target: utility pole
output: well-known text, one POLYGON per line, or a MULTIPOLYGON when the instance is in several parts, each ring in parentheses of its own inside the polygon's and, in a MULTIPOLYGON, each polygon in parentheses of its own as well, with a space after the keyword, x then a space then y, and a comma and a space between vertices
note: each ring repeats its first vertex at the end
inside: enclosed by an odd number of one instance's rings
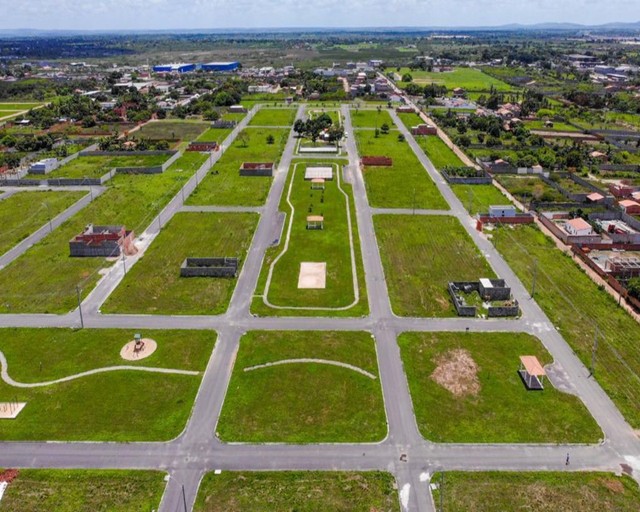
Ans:
POLYGON ((413 193, 413 197, 412 201, 413 209, 413 215, 415 215, 416 207, 416 189, 414 186, 413 193))
POLYGON ((444 477, 444 472, 443 470, 440 474, 439 496, 439 512, 443 512, 444 510, 443 505, 444 485, 445 475, 444 477))
POLYGON ((46 207, 47 211, 48 221, 49 228, 50 230, 50 234, 52 231, 52 225, 50 208, 47 202, 43 202, 42 204, 46 207))
POLYGON ((595 368, 597 355, 598 341, 599 330, 597 325, 596 325, 594 334, 594 338, 592 350, 591 365, 590 372, 590 376, 594 375, 595 373, 595 368))
POLYGON ((76 287, 78 306, 79 314, 80 318, 81 328, 84 328, 84 324, 82 311, 81 304, 81 296, 80 289, 79 285, 76 285, 76 287))
POLYGON ((122 261, 124 270, 124 274, 126 277, 127 272, 126 265, 125 252, 126 251, 122 250, 122 261))
POLYGON ((535 290, 537 274, 537 258, 534 258, 533 276, 531 294, 531 298, 533 299, 535 294, 535 290))

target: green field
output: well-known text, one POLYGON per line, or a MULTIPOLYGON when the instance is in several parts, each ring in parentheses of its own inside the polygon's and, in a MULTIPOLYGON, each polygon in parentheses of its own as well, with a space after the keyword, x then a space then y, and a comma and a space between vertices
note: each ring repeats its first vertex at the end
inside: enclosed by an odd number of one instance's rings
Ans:
POLYGON ((580 130, 574 126, 570 124, 562 122, 553 121, 553 127, 545 127, 545 120, 534 120, 530 121, 525 121, 524 124, 525 127, 530 130, 550 131, 569 132, 579 132, 580 130))
POLYGON ((332 120, 334 126, 342 126, 342 117, 340 111, 332 109, 330 110, 324 109, 318 109, 308 108, 306 112, 307 112, 308 117, 313 118, 322 114, 328 115, 332 120))
POLYGON ((0 439, 8 440, 158 441, 172 439, 182 431, 189 416, 202 376, 215 341, 215 334, 210 331, 141 331, 142 336, 156 340, 158 348, 151 356, 139 361, 126 361, 120 357, 120 349, 133 338, 134 332, 115 329, 82 330, 58 329, 1 329, 0 348, 8 361, 8 373, 16 382, 47 382, 97 368, 127 365, 199 371, 198 375, 164 374, 124 370, 101 373, 43 387, 17 388, 0 381, 0 395, 2 401, 15 400, 27 404, 16 419, 0 423, 0 439))
POLYGON ((290 471, 286 472, 224 472, 219 475, 208 473, 202 481, 193 512, 258 512, 277 511, 314 512, 322 510, 336 512, 399 512, 400 508, 394 479, 390 474, 379 472, 341 472, 290 471))
POLYGON ((206 160, 207 156, 199 153, 187 153, 179 159, 162 174, 152 175, 117 175, 110 181, 108 190, 64 224, 0 272, 0 313, 32 312, 65 313, 77 307, 76 285, 80 286, 82 296, 86 296, 100 277, 99 270, 112 264, 103 258, 70 258, 68 244, 70 239, 84 230, 87 224, 104 225, 122 225, 139 233, 145 230, 155 216, 179 190, 200 165, 206 160))
POLYGON ((50 218, 52 219, 72 205, 84 196, 86 192, 35 191, 37 192, 20 192, 0 201, 0 224, 3 228, 0 232, 0 254, 3 254, 25 238, 47 223, 50 218))
POLYGON ((163 472, 145 471, 68 470, 67 470, 21 469, 17 478, 7 487, 2 499, 2 512, 38 512, 45 510, 60 512, 91 512, 108 510, 114 512, 126 512, 130 511, 151 512, 159 507, 165 485, 163 472))
POLYGON ((544 391, 527 391, 518 373, 520 355, 535 355, 543 365, 553 362, 551 356, 536 338, 527 334, 512 333, 404 333, 398 340, 420 431, 426 439, 436 442, 477 443, 596 443, 603 435, 579 398, 558 391, 547 380, 544 391), (437 378, 452 385, 450 390, 440 384, 437 378), (471 360, 476 364, 476 371, 469 370, 471 360))
POLYGON ((161 232, 142 258, 129 272, 101 309, 102 313, 185 314, 219 314, 226 310, 237 280, 233 278, 180 277, 180 266, 186 257, 239 257, 240 263, 239 273, 246 256, 258 219, 257 214, 241 213, 198 213, 185 212, 177 213, 161 232))
POLYGON ((557 190, 541 180, 539 177, 531 176, 515 176, 500 175, 496 179, 505 189, 519 201, 524 204, 529 203, 533 199, 545 202, 565 202, 567 199, 557 190))
POLYGON ((254 115, 249 123, 250 126, 259 126, 282 127, 289 126, 293 124, 296 112, 296 109, 291 108, 287 109, 267 108, 262 108, 254 115))
POLYGON ((245 118, 247 114, 245 113, 237 113, 225 112, 221 117, 221 119, 239 122, 245 118))
POLYGON ((200 135, 196 140, 203 142, 217 142, 219 146, 223 143, 226 138, 232 131, 232 129, 224 128, 209 128, 200 135))
POLYGON ((387 432, 384 407, 378 374, 375 344, 370 333, 350 332, 313 331, 299 332, 255 331, 242 336, 240 346, 217 428, 217 434, 223 441, 304 443, 325 442, 376 442, 382 440, 387 432), (374 379, 353 369, 312 362, 297 362, 245 371, 256 365, 300 358, 313 358, 350 364, 373 375, 374 379))
POLYGON ((171 156, 166 154, 164 155, 111 156, 80 156, 67 164, 53 171, 46 175, 32 174, 27 175, 28 178, 41 180, 44 179, 67 178, 99 178, 114 168, 119 167, 150 167, 159 166, 165 163, 171 156))
POLYGON ((502 228, 493 231, 493 242, 527 289, 531 289, 533 261, 537 261, 536 300, 584 364, 590 367, 594 337, 598 335, 597 361, 595 369, 595 377, 629 422, 636 428, 640 427, 640 406, 637 398, 640 393, 640 347, 637 342, 640 337, 640 325, 616 304, 615 299, 593 282, 570 257, 563 256, 552 241, 533 226, 521 226, 516 229, 502 228))
MULTIPOLYGON (((339 308, 357 306, 354 285, 350 244, 357 244, 358 234, 353 203, 348 185, 341 184, 344 193, 338 188, 342 165, 323 162, 309 164, 301 162, 292 166, 290 179, 281 203, 281 210, 287 213, 287 222, 279 245, 270 250, 264 261, 262 282, 269 302, 276 306, 339 308), (326 289, 297 289, 301 262, 326 262, 326 289), (333 166, 334 180, 326 181, 324 190, 312 190, 310 181, 304 180, 305 170, 308 165, 333 166), (324 230, 307 230, 307 215, 323 215, 325 219, 324 230), (269 289, 265 290, 270 267, 276 258, 269 289), (347 207, 351 216, 352 234, 350 239, 348 226, 347 207), (290 228, 289 245, 285 253, 286 236, 290 228)), ((357 274, 363 272, 359 248, 354 245, 353 263, 357 274)), ((366 304, 364 280, 361 276, 359 280, 360 304, 366 304)), ((262 300, 258 298, 255 303, 259 311, 271 312, 268 306, 260 307, 262 300)))
POLYGON ((364 178, 369 202, 372 207, 407 208, 448 209, 448 205, 416 156, 406 142, 398 142, 396 134, 392 133, 376 138, 373 131, 364 131, 360 130, 355 133, 360 156, 386 156, 392 158, 394 164, 390 167, 364 167, 364 178))
POLYGON ((494 277, 494 273, 463 227, 455 217, 445 216, 375 215, 374 224, 386 277, 392 308, 395 314, 402 316, 427 317, 455 316, 456 313, 447 288, 448 281, 470 281, 485 277, 494 277))
POLYGON ((449 186, 472 216, 478 213, 488 213, 490 206, 497 205, 508 205, 512 202, 493 185, 468 185, 454 184, 449 186))
POLYGON ((352 109, 350 113, 353 128, 357 129, 360 128, 379 128, 386 123, 389 127, 393 129, 395 128, 395 124, 389 113, 386 109, 352 109))
MULTIPOLYGON (((573 511, 588 512, 620 512, 637 510, 640 499, 640 491, 637 483, 627 476, 620 477, 609 473, 589 472, 572 473, 564 472, 446 472, 444 482, 443 504, 445 512, 492 512, 498 510, 502 512, 517 512, 532 510, 539 512, 573 511)), ((440 491, 436 490, 433 497, 435 503, 440 503, 440 491)), ((439 483, 442 475, 438 473, 432 477, 432 483, 439 483)))
MULTIPOLYGON (((399 72, 394 68, 390 68, 384 71, 397 73, 401 76, 407 73, 411 74, 413 78, 413 83, 423 86, 433 83, 446 86, 450 90, 460 87, 468 91, 489 91, 491 87, 498 91, 509 91, 513 88, 508 84, 500 80, 494 78, 477 69, 467 68, 456 68, 452 71, 444 72, 432 72, 402 68, 399 72)), ((403 82, 396 82, 399 87, 406 87, 407 83, 403 82)))
POLYGON ((287 129, 269 128, 247 128, 242 133, 246 134, 247 140, 243 143, 241 135, 237 138, 213 167, 209 174, 200 184, 188 199, 186 204, 195 205, 228 205, 261 206, 266 200, 272 181, 272 177, 239 176, 239 169, 243 162, 278 162, 285 145, 289 133, 287 129), (267 144, 266 140, 269 135, 273 136, 275 140, 274 144, 267 144))
POLYGON ((11 103, 0 102, 0 110, 8 110, 23 111, 38 107, 43 104, 39 102, 11 103))
POLYGON ((464 166, 464 164, 456 154, 437 136, 417 136, 416 140, 427 156, 436 168, 440 170, 447 166, 460 167, 464 166))
POLYGON ((153 140, 180 140, 189 142, 195 139, 211 125, 208 123, 189 121, 153 121, 144 125, 139 129, 131 133, 131 136, 137 139, 143 138, 153 140))

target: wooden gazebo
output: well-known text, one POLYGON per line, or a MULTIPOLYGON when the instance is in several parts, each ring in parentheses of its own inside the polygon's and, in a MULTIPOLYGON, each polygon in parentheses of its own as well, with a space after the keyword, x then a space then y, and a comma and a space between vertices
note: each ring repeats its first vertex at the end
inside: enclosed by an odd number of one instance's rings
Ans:
POLYGON ((324 217, 320 215, 311 215, 307 217, 307 230, 322 230, 324 227, 324 217))
POLYGON ((544 378, 546 375, 544 368, 535 356, 520 356, 520 368, 518 371, 528 390, 541 390, 544 388, 543 383, 544 378))

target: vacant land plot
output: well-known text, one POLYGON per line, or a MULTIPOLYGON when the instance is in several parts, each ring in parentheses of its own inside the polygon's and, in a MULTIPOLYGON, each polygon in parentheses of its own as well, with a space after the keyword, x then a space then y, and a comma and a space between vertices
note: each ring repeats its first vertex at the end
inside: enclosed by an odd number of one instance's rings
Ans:
MULTIPOLYGON (((492 87, 498 91, 509 91, 513 89, 509 84, 488 75, 477 69, 467 68, 456 68, 452 71, 438 72, 432 72, 402 68, 399 72, 395 69, 386 69, 387 72, 392 71, 397 73, 401 76, 409 72, 413 78, 413 83, 424 86, 433 83, 446 86, 450 90, 460 87, 468 91, 489 91, 492 87)), ((407 86, 407 82, 397 82, 397 85, 402 88, 407 86)))
POLYGON ((543 365, 551 363, 551 357, 538 340, 528 334, 506 333, 405 333, 398 338, 419 428, 425 438, 438 442, 517 443, 528 442, 597 442, 602 433, 578 397, 559 392, 547 381, 544 391, 527 391, 518 373, 520 355, 535 355, 543 365))
POLYGON ((26 177, 40 180, 44 179, 65 178, 99 178, 114 168, 121 167, 151 167, 160 166, 170 158, 170 155, 143 155, 121 156, 80 156, 67 164, 57 169, 46 175, 30 174, 26 177))
POLYGON ((70 192, 38 191, 36 192, 19 192, 5 199, 0 201, 0 225, 2 229, 0 233, 0 254, 3 254, 25 238, 47 223, 49 219, 55 217, 76 202, 87 193, 83 192, 70 192))
POLYGON ((440 170, 447 166, 458 167, 464 166, 464 164, 456 154, 437 136, 417 136, 416 140, 427 156, 436 168, 440 170))
POLYGON ((243 336, 217 429, 218 436, 225 441, 310 443, 315 442, 379 442, 387 433, 385 414, 378 374, 375 344, 370 334, 362 332, 270 332, 251 332, 243 336), (311 358, 321 360, 316 362, 299 360, 311 358), (348 368, 331 363, 354 365, 348 368))
POLYGON ((370 512, 374 511, 399 512, 398 496, 393 478, 389 473, 375 472, 340 472, 290 471, 286 472, 224 472, 218 476, 210 472, 203 479, 194 508, 195 512, 254 512, 272 510, 306 512, 313 512, 321 510, 340 512, 370 512))
POLYGON ((315 109, 309 108, 307 111, 308 117, 313 118, 317 117, 323 114, 328 115, 331 119, 334 126, 342 126, 342 117, 339 110, 335 110, 315 109))
POLYGON ((373 217, 393 310, 399 316, 455 316, 455 311, 447 289, 447 282, 452 281, 472 281, 484 277, 494 277, 494 273, 463 227, 455 217, 439 216, 379 215, 373 217))
POLYGON ((38 102, 27 102, 23 103, 19 102, 18 103, 0 102, 0 110, 11 110, 22 111, 31 109, 39 106, 44 103, 38 102))
POLYGON ((221 117, 221 119, 230 121, 234 121, 239 122, 246 117, 247 113, 237 113, 225 112, 221 117))
POLYGON ((142 232, 199 166, 206 160, 207 156, 199 153, 187 153, 179 159, 162 174, 154 175, 119 175, 109 182, 109 189, 80 212, 0 272, 0 312, 33 312, 66 313, 77 306, 76 285, 80 286, 81 296, 88 294, 100 276, 97 271, 111 264, 103 258, 70 258, 68 243, 71 238, 81 232, 89 222, 98 225, 123 225, 138 233, 142 232))
POLYGON ((565 132, 579 132, 580 130, 576 127, 570 124, 556 121, 552 122, 552 125, 548 126, 544 120, 534 120, 530 121, 525 121, 524 125, 527 129, 532 130, 554 131, 565 132))
POLYGON ((286 127, 292 125, 296 114, 296 109, 284 109, 262 108, 254 115, 249 124, 249 125, 262 126, 286 127))
POLYGON ((201 374, 212 351, 215 334, 203 331, 141 331, 142 336, 156 340, 158 348, 151 356, 139 361, 125 361, 120 356, 120 350, 135 335, 132 331, 108 329, 74 331, 67 329, 1 329, 1 349, 7 360, 9 377, 20 383, 37 383, 48 382, 98 368, 127 365, 197 371, 197 375, 166 374, 127 370, 99 373, 41 387, 21 388, 0 381, 0 394, 27 404, 16 419, 0 423, 0 438, 6 440, 86 440, 119 441, 167 440, 177 436, 184 427, 201 380, 201 374))
POLYGON ((563 202, 567 200, 560 192, 544 182, 539 177, 529 176, 522 177, 501 175, 496 180, 511 194, 519 201, 525 204, 533 200, 547 202, 563 202))
POLYGON ((187 201, 187 204, 198 205, 232 205, 259 206, 265 203, 272 180, 271 177, 239 176, 239 170, 243 162, 278 162, 289 133, 288 129, 266 128, 248 128, 243 131, 215 165, 209 175, 200 184, 187 201), (271 135, 274 139, 274 144, 268 144, 267 139, 271 135))
POLYGON ((497 205, 507 205, 511 204, 510 200, 498 190, 495 186, 487 184, 488 185, 451 185, 451 188, 471 215, 479 213, 488 213, 490 206, 497 205))
POLYGON ((352 255, 351 246, 357 242, 358 235, 352 198, 345 189, 350 188, 340 182, 341 165, 324 162, 320 164, 297 163, 292 166, 291 177, 280 207, 287 213, 287 223, 280 244, 271 250, 265 259, 264 274, 265 287, 264 292, 269 303, 281 307, 301 307, 342 308, 353 307, 359 302, 366 302, 363 279, 359 279, 357 297, 354 282, 354 271, 357 280, 358 274, 362 267, 359 248, 354 245, 352 255), (326 264, 326 286, 321 289, 298 289, 299 273, 302 262, 321 262, 326 264), (310 181, 304 180, 307 166, 331 166, 335 179, 325 182, 324 189, 312 189, 310 181), (324 229, 307 229, 307 219, 309 215, 324 216, 324 229), (351 220, 351 233, 348 227, 351 220))
POLYGON ((226 138, 232 131, 232 129, 223 128, 209 128, 198 137, 197 140, 203 142, 217 142, 219 146, 223 143, 226 138))
POLYGON ((364 131, 360 130, 355 133, 360 156, 386 156, 392 158, 394 164, 390 167, 374 167, 368 166, 364 168, 364 174, 365 184, 369 201, 372 207, 448 209, 448 205, 416 156, 406 142, 399 142, 396 135, 392 133, 375 137, 374 131, 364 131))
POLYGON ((194 140, 204 131, 210 126, 209 123, 196 122, 190 121, 153 121, 146 124, 131 134, 134 137, 138 139, 143 138, 153 140, 175 140, 190 141, 194 140))
POLYGON ((493 242, 526 287, 530 288, 533 277, 532 262, 537 261, 536 300, 585 365, 590 366, 594 337, 597 336, 598 344, 595 377, 634 428, 640 427, 640 406, 637 398, 640 393, 640 346, 637 342, 640 337, 640 327, 616 302, 612 297, 593 282, 570 257, 562 255, 553 242, 533 226, 521 226, 516 229, 502 228, 493 231, 493 242))
POLYGON ((176 214, 145 253, 144 258, 133 267, 102 308, 102 312, 113 313, 178 314, 218 314, 226 310, 236 283, 236 278, 180 277, 180 266, 186 257, 236 257, 240 259, 238 273, 244 261, 258 220, 258 215, 235 213, 189 213, 176 214))
POLYGON ((383 124, 387 124, 391 128, 395 128, 395 124, 392 119, 389 113, 386 109, 351 109, 351 116, 352 126, 355 128, 380 128, 383 124))
POLYGON ((165 485, 163 473, 148 471, 59 470, 46 470, 22 469, 15 480, 5 490, 2 500, 2 510, 8 512, 35 512, 46 510, 61 512, 94 512, 100 510, 107 510, 115 512, 126 512, 134 510, 149 512, 159 507, 165 485))
MULTIPOLYGON (((447 472, 445 476, 443 502, 444 510, 448 512, 488 512, 498 510, 505 512, 514 512, 533 509, 537 512, 554 512, 559 510, 589 512, 616 512, 636 510, 640 499, 640 492, 637 483, 627 476, 620 477, 609 473, 522 472, 447 472)), ((434 501, 439 504, 441 492, 437 489, 434 493, 434 501)), ((435 474, 431 482, 438 483, 441 479, 441 474, 435 474)))

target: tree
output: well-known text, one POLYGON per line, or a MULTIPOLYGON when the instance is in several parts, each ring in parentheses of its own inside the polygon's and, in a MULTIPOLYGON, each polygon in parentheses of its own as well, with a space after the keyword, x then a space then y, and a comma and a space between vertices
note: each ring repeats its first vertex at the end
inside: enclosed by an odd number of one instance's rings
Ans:
POLYGON ((246 131, 242 130, 238 135, 237 138, 240 143, 241 147, 247 147, 249 142, 249 136, 246 131))
POLYGON ((273 145, 275 141, 275 139, 273 135, 271 134, 269 134, 266 139, 266 143, 269 145, 273 145))
POLYGON ((380 130, 377 128, 375 128, 374 135, 375 138, 378 138, 380 134, 380 130))
POLYGON ((380 128, 380 132, 383 134, 388 134, 390 129, 389 125, 387 123, 383 123, 380 128))
POLYGON ((627 286, 627 289, 630 295, 635 298, 640 300, 640 277, 637 277, 630 279, 627 286))
POLYGON ((413 78, 411 74, 410 73, 406 73, 402 75, 401 80, 402 82, 407 83, 412 82, 413 80, 413 78))

